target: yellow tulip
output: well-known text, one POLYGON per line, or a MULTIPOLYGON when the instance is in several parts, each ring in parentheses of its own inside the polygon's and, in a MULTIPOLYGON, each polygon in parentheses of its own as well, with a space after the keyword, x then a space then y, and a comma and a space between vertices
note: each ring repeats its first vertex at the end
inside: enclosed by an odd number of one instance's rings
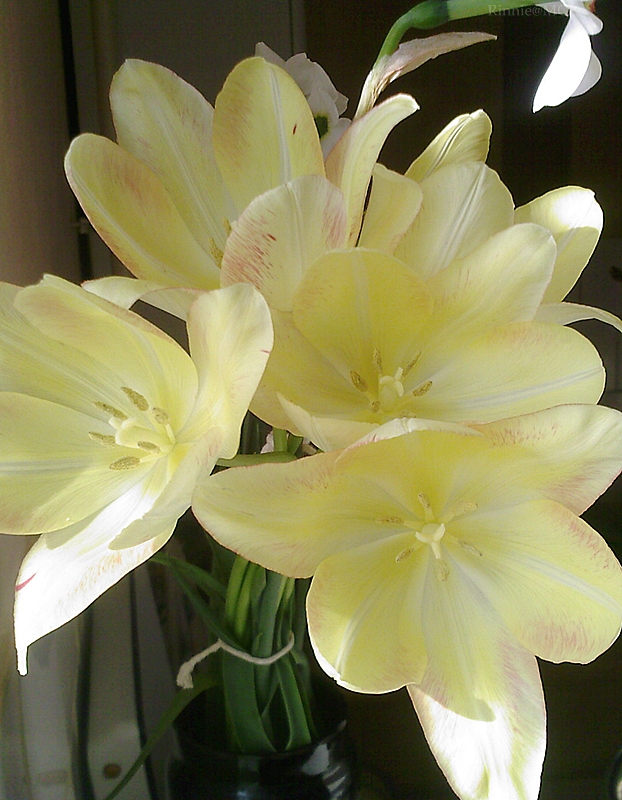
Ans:
POLYGON ((545 741, 545 710, 535 656, 552 661, 590 662, 617 638, 622 620, 622 569, 602 538, 579 517, 622 469, 622 414, 604 407, 567 405, 475 427, 410 420, 393 421, 346 450, 321 454, 290 464, 233 469, 199 481, 192 506, 204 526, 227 547, 264 566, 295 578, 314 575, 307 601, 308 631, 321 666, 342 685, 362 692, 383 693, 407 685, 430 746, 461 800, 536 800, 545 741))
POLYGON ((106 589, 164 545, 190 501, 197 476, 212 469, 218 457, 230 458, 236 453, 241 423, 266 363, 272 343, 270 316, 264 299, 248 284, 201 294, 190 309, 187 326, 191 354, 147 321, 60 279, 48 276, 37 286, 20 289, 3 283, 0 288, 0 477, 0 530, 12 534, 42 534, 23 561, 16 592, 15 623, 20 672, 26 672, 26 648, 35 640, 77 615, 106 589))
MULTIPOLYGON (((378 106, 346 132, 325 165, 317 129, 307 100, 292 78, 281 68, 257 57, 239 63, 228 77, 213 107, 192 87, 165 67, 136 60, 127 61, 113 78, 110 101, 119 144, 92 134, 81 135, 72 143, 66 158, 66 171, 71 186, 98 233, 134 275, 146 282, 145 291, 161 286, 208 290, 220 286, 220 266, 228 235, 241 212, 259 195, 303 177, 314 176, 319 193, 312 203, 318 217, 324 197, 339 197, 340 214, 347 214, 346 228, 351 238, 358 234, 370 177, 383 142, 393 126, 418 108, 410 96, 396 95, 378 106)), ((95 289, 122 303, 127 290, 122 279, 106 280, 95 289)), ((338 237, 328 245, 340 246, 342 238, 338 237)), ((307 205, 301 211, 306 219, 307 205)), ((333 214, 329 207, 323 216, 333 214)))
POLYGON ((465 258, 459 259, 426 281, 394 257, 361 248, 328 252, 308 269, 292 299, 291 311, 272 309, 276 344, 252 408, 273 426, 295 428, 323 450, 340 449, 392 418, 411 417, 458 422, 486 422, 569 402, 596 403, 603 390, 604 374, 599 356, 590 342, 573 329, 533 321, 555 262, 556 248, 550 233, 538 225, 514 225, 488 239, 465 258))

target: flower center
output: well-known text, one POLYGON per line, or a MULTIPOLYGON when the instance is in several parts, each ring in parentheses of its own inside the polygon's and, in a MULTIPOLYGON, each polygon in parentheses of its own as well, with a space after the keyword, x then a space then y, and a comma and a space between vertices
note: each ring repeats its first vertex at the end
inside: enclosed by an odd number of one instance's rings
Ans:
POLYGON ((113 448, 118 446, 137 450, 136 456, 125 456, 115 459, 110 465, 110 469, 117 470, 132 469, 146 462, 170 454, 176 443, 176 438, 166 411, 162 408, 151 406, 145 397, 129 387, 121 387, 136 410, 137 414, 129 416, 122 411, 106 403, 96 402, 95 406, 109 415, 108 423, 115 433, 103 434, 96 432, 89 432, 90 438, 104 446, 113 448))
POLYGON ((373 413, 389 417, 408 416, 415 416, 414 411, 409 407, 413 398, 426 394, 432 388, 432 381, 428 380, 422 382, 407 390, 405 386, 405 381, 421 356, 420 352, 405 366, 399 366, 393 374, 384 372, 381 354, 378 349, 374 349, 372 360, 373 369, 377 376, 377 389, 375 393, 371 390, 367 381, 356 371, 350 371, 350 378, 355 388, 364 394, 369 400, 369 407, 373 413))
POLYGON ((444 582, 449 577, 450 571, 449 565, 444 555, 443 546, 451 543, 460 545, 464 550, 481 558, 482 554, 477 548, 465 541, 456 537, 447 531, 447 524, 454 519, 477 509, 477 504, 469 501, 463 501, 442 514, 440 519, 435 516, 428 495, 422 492, 417 496, 423 510, 423 520, 419 514, 412 519, 405 519, 401 517, 389 515, 380 517, 376 521, 380 523, 394 524, 411 530, 414 534, 411 544, 399 551, 395 559, 396 563, 402 562, 420 549, 421 544, 429 546, 434 557, 435 572, 438 579, 444 582))

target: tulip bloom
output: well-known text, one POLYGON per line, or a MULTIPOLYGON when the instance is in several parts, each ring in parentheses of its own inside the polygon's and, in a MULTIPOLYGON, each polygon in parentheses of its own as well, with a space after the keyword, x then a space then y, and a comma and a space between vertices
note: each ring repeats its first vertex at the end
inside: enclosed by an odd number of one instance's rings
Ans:
MULTIPOLYGON (((220 286, 220 265, 227 238, 237 217, 257 195, 304 176, 314 176, 322 194, 313 201, 319 207, 329 181, 342 192, 341 203, 350 220, 349 229, 358 232, 371 173, 384 140, 394 125, 417 109, 416 102, 406 95, 393 96, 348 129, 325 163, 313 114, 301 89, 283 69, 256 56, 239 63, 227 78, 214 108, 192 87, 165 67, 136 60, 127 61, 114 77, 110 94, 112 112, 119 144, 89 133, 80 136, 73 142, 66 156, 66 173, 71 186, 95 229, 133 274, 148 284, 208 290, 220 286)), ((123 280, 112 278, 112 286, 123 287, 123 280)), ((304 218, 308 206, 300 210, 304 218)))
POLYGON ((0 318, 0 527, 5 534, 43 534, 24 558, 16 588, 15 623, 20 672, 26 672, 26 649, 32 642, 72 618, 129 571, 146 560, 168 541, 181 514, 188 508, 198 475, 212 470, 217 458, 236 454, 241 423, 265 365, 272 343, 272 331, 266 303, 252 287, 241 285, 200 295, 191 308, 187 324, 191 356, 169 337, 143 319, 62 280, 48 276, 40 285, 23 289, 4 284, 0 288, 1 309, 0 318))
POLYGON ((622 414, 604 407, 567 405, 471 428, 416 420, 394 421, 347 449, 305 458, 293 464, 232 469, 199 482, 192 507, 202 523, 223 545, 264 566, 293 577, 314 576, 306 603, 310 637, 321 666, 342 685, 361 692, 382 693, 407 685, 430 746, 458 796, 464 800, 536 800, 545 742, 545 710, 536 659, 588 663, 609 647, 618 635, 622 619, 622 569, 602 538, 579 516, 605 489, 622 468, 622 414))

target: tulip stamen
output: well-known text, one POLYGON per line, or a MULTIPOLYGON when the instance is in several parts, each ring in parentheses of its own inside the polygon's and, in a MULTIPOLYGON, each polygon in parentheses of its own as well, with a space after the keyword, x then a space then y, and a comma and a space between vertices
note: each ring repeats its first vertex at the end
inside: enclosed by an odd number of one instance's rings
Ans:
POLYGON ((141 459, 131 456, 126 456, 118 459, 110 464, 109 468, 113 470, 125 470, 132 469, 140 465, 141 459))
POLYGON ((368 390, 368 384, 361 375, 357 372, 352 370, 350 373, 350 378, 355 388, 362 393, 366 393, 368 390))
POLYGON ((433 383, 430 379, 423 382, 413 390, 411 392, 412 396, 417 397, 424 395, 432 388, 433 383))
POLYGON ((121 411, 110 405, 106 403, 97 401, 94 404, 98 409, 105 412, 111 417, 115 419, 122 420, 126 420, 127 416, 121 411))
POLYGON ((138 410, 142 411, 146 411, 149 407, 149 403, 143 395, 129 387, 124 386, 120 388, 126 394, 130 401, 138 410))

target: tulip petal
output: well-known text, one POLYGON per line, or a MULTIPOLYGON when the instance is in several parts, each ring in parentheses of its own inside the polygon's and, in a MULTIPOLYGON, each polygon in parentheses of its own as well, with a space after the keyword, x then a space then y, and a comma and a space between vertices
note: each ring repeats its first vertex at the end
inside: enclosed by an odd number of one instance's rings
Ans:
POLYGON ((595 199, 592 191, 575 187, 565 187, 550 192, 526 205, 516 209, 514 220, 518 223, 531 222, 541 225, 551 231, 557 244, 557 257, 552 279, 543 298, 543 303, 553 303, 562 300, 575 284, 596 247, 603 225, 603 212, 595 199))
MULTIPOLYGON (((140 393, 151 406, 165 409, 170 416, 173 427, 177 430, 184 424, 193 405, 197 386, 196 369, 187 353, 172 339, 142 318, 60 279, 48 275, 41 284, 21 290, 16 300, 17 308, 43 333, 88 356, 94 360, 93 372, 97 373, 97 365, 101 364, 115 376, 112 389, 122 398, 124 386, 140 393)), ((130 405, 126 396, 122 409, 130 405)))
POLYGON ((237 284, 217 291, 202 294, 191 307, 188 319, 188 334, 191 354, 199 375, 199 386, 195 406, 188 424, 179 434, 179 438, 194 439, 215 426, 222 430, 223 440, 219 456, 232 459, 238 448, 241 424, 262 375, 272 347, 273 335, 269 309, 264 299, 255 288, 247 284, 237 284))
POLYGON ((422 606, 428 557, 422 550, 399 562, 399 556, 412 541, 412 534, 404 533, 341 552, 322 561, 315 574, 307 598, 307 613, 311 643, 322 668, 341 685, 363 692, 384 693, 422 679, 427 661, 418 609, 422 606))
POLYGON ((163 530, 174 528, 177 521, 190 505, 194 489, 200 476, 210 474, 220 453, 224 434, 220 428, 213 427, 202 438, 195 442, 176 467, 170 479, 162 489, 151 506, 142 515, 130 520, 124 528, 109 540, 108 546, 110 550, 120 551, 134 548, 157 538, 163 530))
POLYGON ((406 176, 415 181, 420 182, 445 165, 479 161, 485 162, 488 154, 490 138, 492 133, 492 123, 485 111, 479 110, 470 114, 460 115, 450 122, 435 138, 407 170, 406 176))
POLYGON ((74 410, 34 397, 4 392, 0 394, 0 515, 4 533, 35 533, 53 530, 77 523, 117 498, 126 488, 143 480, 149 471, 148 465, 138 465, 130 471, 110 468, 111 463, 129 455, 135 456, 134 450, 122 447, 107 448, 92 440, 90 433, 108 435, 112 429, 94 416, 88 416, 74 410))
POLYGON ((352 123, 330 152, 326 160, 326 175, 329 180, 341 189, 345 198, 348 214, 348 242, 351 246, 356 244, 359 234, 365 201, 371 175, 381 149, 388 135, 395 126, 418 109, 416 102, 408 95, 398 94, 383 102, 352 123))
POLYGON ((593 319, 609 325, 622 333, 622 320, 614 314, 602 309, 573 303, 564 302, 562 303, 553 303, 542 305, 537 314, 536 319, 541 322, 553 324, 567 325, 574 322, 593 319))
POLYGON ((288 429, 294 428, 299 434, 308 439, 321 450, 327 452, 344 448, 349 446, 378 427, 375 423, 354 421, 315 415, 298 405, 292 403, 279 394, 279 399, 289 419, 294 425, 288 425, 288 429))
POLYGON ((520 447, 538 454, 538 464, 531 467, 525 482, 539 489, 547 497, 562 504, 576 514, 582 514, 609 486, 620 470, 620 454, 622 450, 622 416, 617 410, 595 405, 563 405, 523 416, 498 421, 475 427, 497 446, 520 447))
POLYGON ((160 178, 174 205, 196 240, 207 253, 224 250, 230 222, 236 215, 215 159, 212 146, 212 127, 213 109, 198 91, 169 70, 161 66, 136 59, 128 59, 113 78, 110 91, 110 102, 119 145, 142 161, 160 178))
POLYGON ((399 242, 411 225, 421 206, 422 194, 420 187, 413 180, 387 169, 377 162, 372 173, 372 186, 364 217, 359 243, 361 247, 381 250, 389 254, 393 253, 399 242))
POLYGON ((0 389, 39 397, 74 409, 91 416, 94 411, 94 401, 102 401, 114 405, 119 393, 114 374, 103 365, 94 365, 90 357, 59 342, 41 335, 14 306, 15 298, 25 290, 6 284, 0 284, 0 359, 2 366, 0 373, 0 389))
POLYGON ((590 53, 590 60, 585 74, 579 85, 574 91, 571 96, 579 96, 585 93, 595 85, 600 79, 602 75, 602 66, 599 60, 593 51, 590 53))
MULTIPOLYGON (((294 299, 293 319, 298 329, 348 383, 352 383, 351 370, 355 370, 366 385, 376 388, 379 365, 374 363, 374 352, 380 353, 383 373, 393 375, 400 366, 405 367, 417 356, 418 347, 432 312, 432 302, 425 284, 398 260, 379 252, 358 248, 352 250, 329 253, 319 259, 308 272, 294 299)), ((359 405, 365 406, 365 393, 355 388, 360 397, 359 405)), ((292 401, 299 402, 287 392, 282 393, 292 401)), ((310 407, 302 401, 302 407, 310 407)))
POLYGON ((460 593, 442 593, 446 586, 437 581, 430 584, 431 594, 425 601, 429 654, 428 670, 421 685, 409 685, 408 690, 432 751, 453 789, 462 800, 534 800, 538 797, 546 734, 544 700, 536 659, 502 628, 494 611, 483 598, 463 584, 460 593), (462 713, 467 707, 474 710, 470 715, 462 713))
POLYGON ((587 339, 571 329, 536 323, 516 324, 499 327, 447 355, 445 362, 438 350, 436 363, 428 365, 424 354, 417 366, 432 382, 432 388, 417 401, 418 416, 435 419, 486 422, 527 413, 563 403, 597 403, 604 389, 604 372, 598 352, 587 339), (577 335, 564 338, 557 335, 560 330, 577 335))
POLYGON ((111 276, 103 278, 87 281, 82 284, 83 289, 125 309, 129 309, 139 300, 143 300, 149 304, 185 321, 190 307, 201 290, 181 288, 171 288, 155 282, 117 276, 111 276))
POLYGON ((229 238, 222 262, 222 286, 243 282, 250 282, 259 289, 271 307, 283 311, 291 311, 292 298, 303 275, 310 264, 327 251, 345 246, 347 221, 343 197, 337 188, 319 175, 299 177, 291 182, 267 192, 251 202, 236 223, 229 238))
POLYGON ((110 551, 108 544, 129 520, 139 516, 150 507, 152 500, 145 497, 140 484, 109 505, 91 519, 67 529, 41 536, 23 561, 16 588, 15 611, 15 634, 18 653, 18 669, 22 675, 27 671, 26 653, 30 644, 76 616, 112 585, 159 550, 172 535, 174 524, 170 524, 148 542, 125 550, 110 551))
POLYGON ((261 58, 250 58, 240 63, 232 70, 216 100, 213 124, 213 143, 216 159, 239 214, 243 211, 253 199, 267 191, 304 175, 324 175, 323 156, 313 116, 305 97, 294 81, 285 71, 261 58))
POLYGON ((73 141, 66 156, 65 165, 68 180, 87 216, 101 237, 115 254, 136 277, 171 285, 207 289, 217 288, 219 284, 219 268, 212 255, 201 247, 190 232, 160 180, 146 165, 106 138, 90 134, 83 134, 73 141))
MULTIPOLYGON (((334 498, 334 493, 327 489, 338 453, 328 453, 285 464, 270 464, 229 469, 199 480, 191 503, 196 517, 215 539, 228 548, 265 567, 292 577, 310 576, 324 558, 356 536, 356 524, 345 516, 336 523, 324 518, 325 504, 334 498), (344 532, 341 522, 346 524, 348 531, 344 532)), ((347 502, 348 511, 353 510, 347 502)))
POLYGON ((547 230, 537 225, 524 224, 512 226, 494 235, 464 258, 456 261, 430 278, 426 285, 436 300, 434 322, 441 338, 448 340, 453 336, 465 337, 471 333, 482 332, 488 326, 532 320, 539 308, 544 293, 551 277, 556 251, 554 240, 547 230))
POLYGON ((423 194, 423 205, 410 230, 401 241, 395 254, 420 276, 426 279, 448 266, 453 260, 465 257, 492 235, 512 225, 514 211, 512 197, 495 172, 480 162, 447 166, 435 172, 421 183, 423 194))
MULTIPOLYGON (((487 508, 452 522, 452 534, 465 541, 482 555, 462 558, 461 568, 465 578, 478 587, 497 611, 510 631, 531 653, 553 662, 568 661, 586 663, 593 660, 612 644, 619 634, 622 621, 622 568, 600 535, 567 508, 547 500, 533 500, 512 506, 512 510, 487 508)), ((621 465, 618 453, 618 472, 621 465)))

